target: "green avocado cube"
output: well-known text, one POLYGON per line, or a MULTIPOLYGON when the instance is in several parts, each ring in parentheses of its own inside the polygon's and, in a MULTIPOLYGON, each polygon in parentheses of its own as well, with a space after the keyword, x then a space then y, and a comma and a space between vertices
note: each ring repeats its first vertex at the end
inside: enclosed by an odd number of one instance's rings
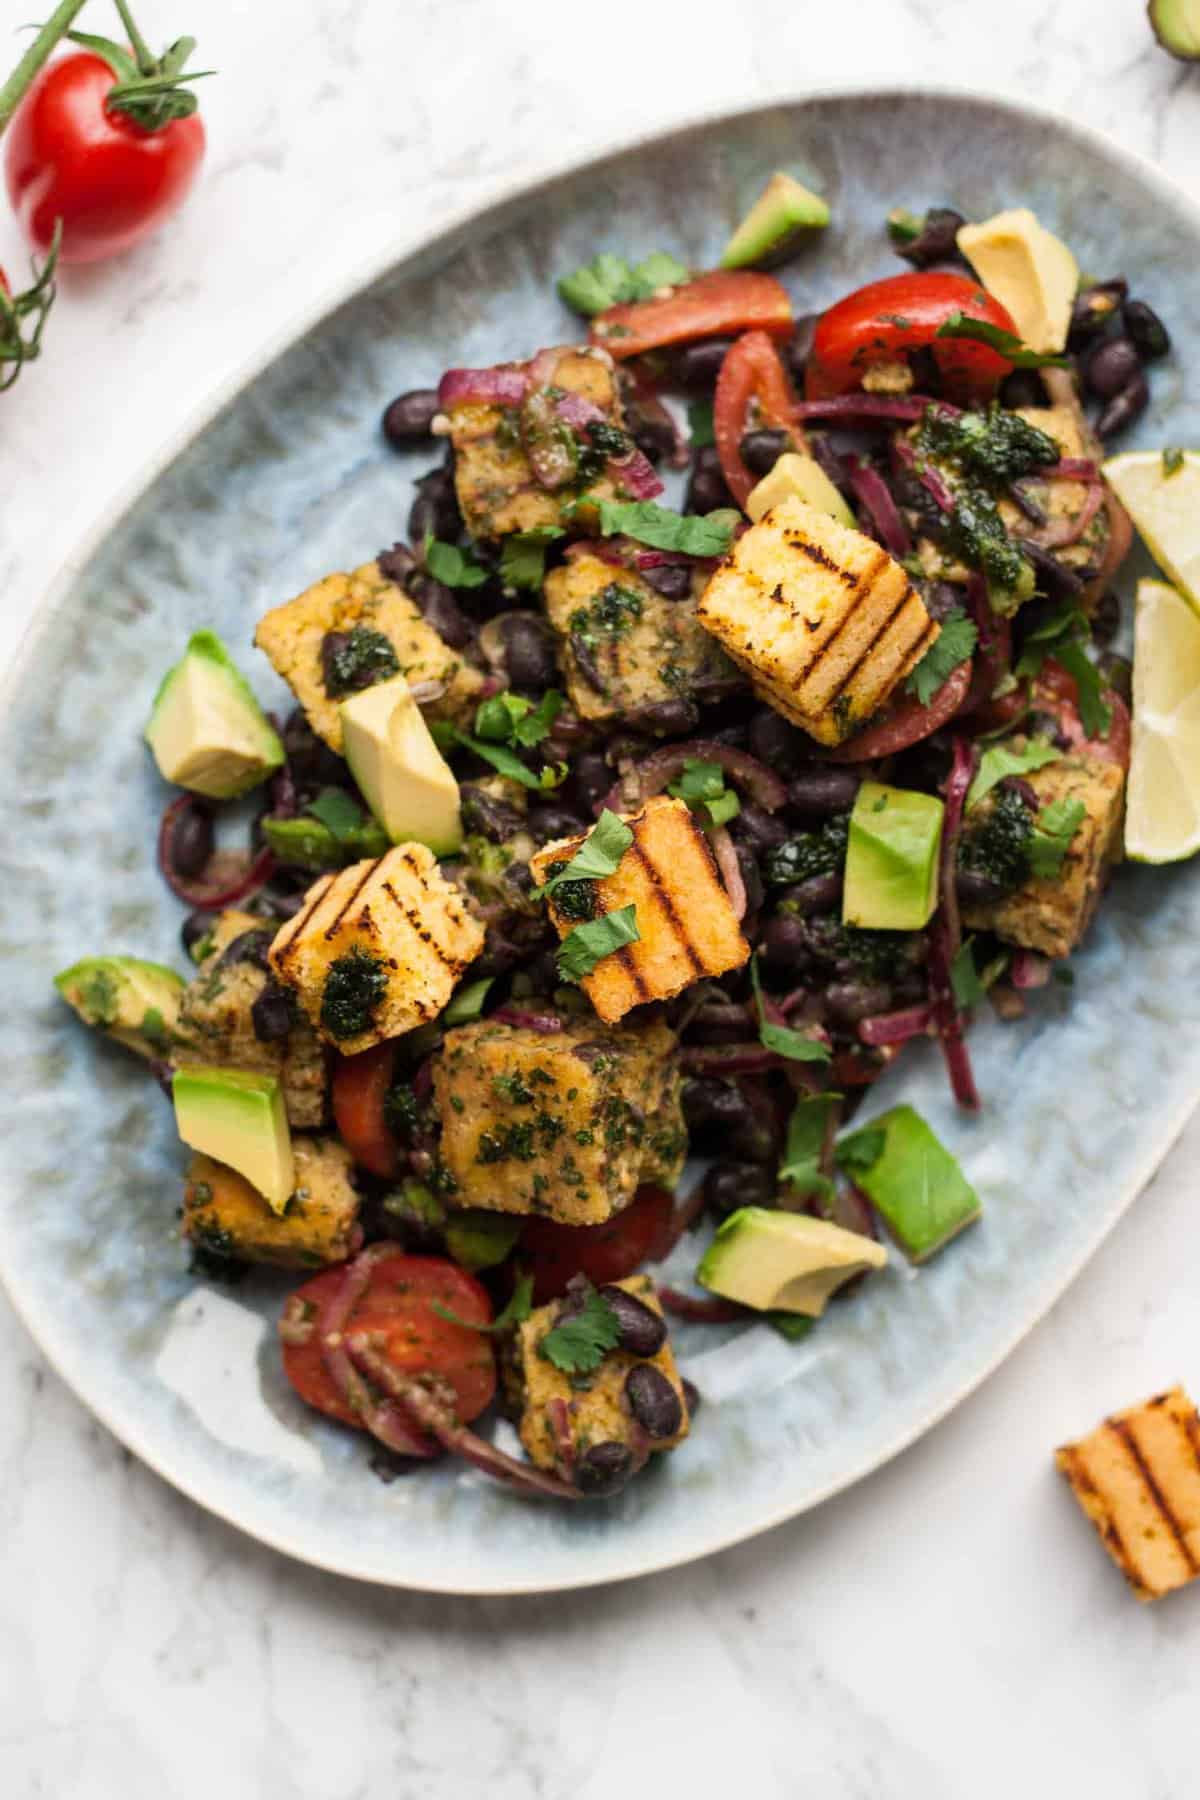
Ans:
POLYGON ((182 659, 167 672, 156 695, 144 735, 165 780, 212 799, 235 798, 263 782, 285 760, 282 742, 264 715, 250 687, 235 666, 218 636, 204 629, 192 635, 182 659))
POLYGON ((713 1292, 757 1310, 820 1317, 831 1294, 855 1276, 885 1266, 888 1252, 874 1240, 829 1222, 803 1214, 750 1206, 736 1210, 722 1223, 697 1269, 697 1280, 713 1292))
POLYGON ((506 1260, 517 1242, 525 1223, 522 1217, 490 1212, 479 1209, 466 1209, 448 1214, 445 1229, 446 1248, 450 1256, 463 1267, 473 1272, 497 1266, 506 1260))
POLYGON ((866 780, 860 787, 850 821, 843 896, 843 923, 869 929, 920 930, 927 924, 936 906, 944 804, 937 797, 866 780))
POLYGON ((414 842, 426 845, 438 857, 450 856, 462 847, 459 786, 436 744, 403 675, 380 682, 344 701, 339 707, 346 759, 370 810, 392 843, 414 842))
POLYGON ((240 1173, 262 1194, 275 1213, 282 1214, 295 1187, 292 1144, 281 1084, 276 1076, 239 1070, 184 1064, 176 1069, 172 1082, 177 1127, 183 1142, 240 1173))
POLYGON ((838 1142, 836 1159, 878 1211, 894 1239, 912 1262, 922 1263, 981 1215, 981 1200, 966 1178, 956 1158, 943 1146, 926 1122, 910 1105, 898 1105, 838 1142))
POLYGON ((168 967, 128 956, 115 955, 84 958, 54 977, 54 984, 61 996, 87 1025, 96 1027, 127 1048, 148 1059, 162 1059, 188 1038, 180 1024, 180 1007, 185 988, 184 978, 168 967))
POLYGON ((809 231, 827 226, 831 217, 828 203, 789 174, 779 171, 772 175, 763 192, 732 236, 721 257, 720 266, 726 269, 739 269, 750 265, 782 260, 809 231))

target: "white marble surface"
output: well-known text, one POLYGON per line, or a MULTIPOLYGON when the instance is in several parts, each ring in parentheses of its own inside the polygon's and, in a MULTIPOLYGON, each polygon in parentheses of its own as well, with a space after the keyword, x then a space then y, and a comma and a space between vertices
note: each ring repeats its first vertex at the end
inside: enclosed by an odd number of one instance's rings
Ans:
MULTIPOLYGON (((0 1794, 61 1800, 375 1800, 509 1799, 752 1792, 764 1800, 818 1792, 829 1800, 987 1800, 1088 1790, 1092 1800, 1182 1800, 1195 1794, 1195 1687, 1200 1645, 1200 1593, 1146 1611, 1128 1598, 1050 1470, 1049 1447, 1112 1407, 1180 1377, 1200 1390, 1200 1253, 1191 1170, 1200 1130, 1195 1124, 1154 1185, 1050 1317, 975 1398, 899 1462, 816 1514, 705 1564, 633 1585, 542 1600, 452 1601, 366 1589, 292 1565, 201 1513, 131 1460, 58 1384, 0 1298, 0 1794)), ((736 10, 631 0, 585 9, 566 0, 300 0, 140 0, 142 27, 156 39, 190 27, 221 76, 205 90, 211 149, 203 184, 182 220, 122 264, 66 280, 44 363, 0 402, 0 655, 9 653, 58 562, 212 385, 257 351, 317 283, 387 242, 551 162, 699 111, 851 80, 927 77, 1033 98, 1110 131, 1200 191, 1200 80, 1155 50, 1139 0, 863 0, 832 9, 808 0, 744 0, 736 10)), ((15 228, 0 217, 0 261, 20 262, 15 228)), ((1 0, 4 22, 22 23, 29 9, 1 0)))

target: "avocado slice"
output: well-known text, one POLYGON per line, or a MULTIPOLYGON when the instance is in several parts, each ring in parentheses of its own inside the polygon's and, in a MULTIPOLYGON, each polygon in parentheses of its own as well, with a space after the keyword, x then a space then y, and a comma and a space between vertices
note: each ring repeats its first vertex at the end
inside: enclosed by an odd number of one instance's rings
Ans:
POLYGON ((213 799, 232 799, 258 785, 284 762, 284 748, 248 685, 214 632, 204 630, 194 633, 181 660, 168 671, 158 689, 144 735, 165 780, 213 799))
POLYGON ((424 844, 441 858, 459 851, 463 842, 458 783, 437 747, 402 674, 379 683, 345 700, 338 709, 343 727, 344 754, 367 804, 392 843, 415 842, 424 844))
POLYGON ((1012 317, 1019 338, 1034 351, 1054 354, 1064 350, 1079 282, 1079 267, 1069 247, 1043 225, 1029 208, 1007 209, 977 224, 962 225, 957 234, 957 245, 989 295, 1000 302, 1012 317))
POLYGON ((1178 59, 1186 61, 1200 60, 1200 0, 1149 0, 1148 13, 1151 26, 1160 45, 1178 59))
POLYGON ((856 1275, 885 1266, 888 1252, 875 1240, 847 1230, 828 1221, 802 1214, 749 1206, 735 1211, 723 1222, 697 1270, 697 1281, 714 1292, 760 1311, 774 1311, 820 1317, 831 1294, 856 1275))
POLYGON ((336 836, 326 824, 311 816, 278 818, 267 815, 261 821, 264 840, 281 861, 293 866, 319 871, 341 868, 357 860, 382 857, 390 846, 387 835, 374 819, 365 816, 361 826, 336 836))
POLYGON ((53 978, 59 993, 86 1024, 94 1026, 139 1055, 152 1060, 166 1058, 172 1048, 188 1040, 180 1027, 180 1007, 186 984, 182 976, 166 966, 127 956, 118 955, 83 958, 53 978))
POLYGON ((831 218, 828 203, 789 174, 780 171, 773 174, 763 192, 732 236, 720 259, 721 268, 733 269, 782 260, 796 248, 799 241, 808 231, 826 226, 831 218))
POLYGON ((516 1243, 525 1222, 522 1217, 507 1216, 478 1209, 468 1209, 448 1215, 445 1227, 445 1240, 448 1253, 460 1265, 473 1272, 497 1266, 507 1258, 516 1243))
POLYGON ((747 498, 746 512, 755 524, 784 499, 794 497, 831 516, 850 529, 857 529, 857 521, 850 507, 830 478, 813 457, 803 452, 787 452, 778 458, 773 467, 756 485, 747 498))
POLYGON ((869 929, 920 930, 927 924, 936 906, 944 804, 936 797, 867 780, 860 786, 850 820, 843 893, 843 923, 869 929))
POLYGON ((172 1082, 177 1127, 184 1143, 239 1172, 259 1191, 277 1215, 284 1212, 295 1185, 292 1144, 281 1084, 275 1075, 188 1064, 177 1068, 172 1082))
POLYGON ((981 1215, 981 1203, 956 1160, 912 1106, 899 1105, 839 1141, 835 1157, 879 1212, 894 1238, 912 1262, 922 1263, 981 1215))

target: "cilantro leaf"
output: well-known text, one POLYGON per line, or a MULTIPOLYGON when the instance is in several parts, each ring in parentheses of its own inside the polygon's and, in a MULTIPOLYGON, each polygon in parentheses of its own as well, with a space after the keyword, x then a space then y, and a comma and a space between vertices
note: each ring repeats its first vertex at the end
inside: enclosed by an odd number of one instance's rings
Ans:
POLYGON ((552 894, 559 885, 568 880, 601 879, 613 874, 633 841, 633 832, 623 820, 606 808, 601 813, 597 822, 584 839, 578 850, 562 870, 535 893, 538 898, 552 894))
POLYGON ((751 977, 759 1025, 759 1039, 764 1047, 790 1060, 800 1061, 825 1062, 830 1061, 831 1053, 828 1046, 819 1040, 808 1037, 788 1027, 781 1026, 766 1021, 757 959, 755 955, 751 960, 751 977))
POLYGON ((961 608, 956 608, 943 620, 940 635, 910 674, 906 683, 906 691, 913 694, 921 705, 928 705, 953 672, 974 653, 978 637, 977 628, 961 608))
POLYGON ((535 709, 531 700, 506 690, 481 703, 475 716, 475 731, 477 736, 492 743, 500 742, 525 748, 535 748, 549 733, 564 703, 562 694, 550 688, 535 709))
POLYGON ((600 253, 589 263, 558 280, 557 290, 564 303, 585 317, 591 317, 613 305, 650 298, 661 287, 677 285, 690 279, 690 271, 670 254, 661 251, 652 253, 632 267, 626 259, 611 253, 600 253))
POLYGON ((689 433, 692 448, 697 449, 712 446, 715 442, 713 402, 704 400, 690 402, 687 409, 689 433))
POLYGON ((1027 855, 1032 873, 1039 878, 1052 878, 1058 874, 1079 826, 1085 817, 1086 809, 1081 799, 1063 798, 1044 807, 1039 813, 1027 845, 1027 855))
POLYGON ((558 971, 564 981, 577 982, 590 973, 600 960, 624 946, 639 941, 640 935, 636 920, 636 905, 631 904, 576 926, 561 942, 556 957, 558 971))
POLYGON ((561 526, 543 525, 505 537, 500 556, 500 575, 502 583, 507 589, 540 590, 545 573, 546 547, 548 543, 564 535, 561 526))
POLYGON ((715 516, 681 515, 652 501, 620 502, 602 499, 599 504, 601 535, 625 535, 654 548, 705 557, 720 556, 727 550, 733 534, 725 513, 719 519, 715 516))
POLYGON ((440 749, 445 750, 456 745, 469 749, 501 774, 532 790, 547 791, 557 788, 568 776, 567 764, 561 762, 553 767, 547 765, 537 772, 533 771, 511 750, 499 744, 485 741, 469 734, 447 721, 434 721, 430 723, 431 734, 440 749))
POLYGON ((441 1016, 440 1023, 446 1025, 461 1025, 479 1019, 488 992, 494 983, 496 977, 486 977, 461 987, 455 991, 441 1016))
POLYGON ((1104 683, 1099 670, 1087 655, 1080 640, 1061 643, 1055 651, 1056 660, 1076 680, 1078 709, 1086 735, 1090 738, 1107 737, 1112 717, 1111 706, 1103 699, 1104 683))
POLYGON ((951 966, 951 984, 956 1004, 962 1011, 974 1006, 984 999, 986 991, 975 964, 973 945, 973 939, 968 939, 960 947, 951 966))
POLYGON ((781 1309, 770 1309, 762 1314, 763 1321, 770 1326, 781 1336, 789 1342, 798 1342, 807 1337, 816 1322, 813 1318, 804 1314, 788 1312, 781 1309))
POLYGON ((841 1096, 827 1092, 798 1098, 789 1120, 784 1155, 778 1171, 778 1181, 807 1195, 818 1195, 825 1200, 834 1197, 834 1184, 821 1168, 831 1107, 841 1096))
POLYGON ((886 1131, 882 1126, 866 1125, 843 1139, 835 1146, 835 1163, 852 1178, 870 1171, 878 1161, 883 1152, 886 1142, 886 1131))
POLYGON ((353 797, 343 790, 335 787, 325 787, 306 807, 305 811, 324 825, 339 844, 353 840, 361 830, 365 817, 363 809, 353 797))
POLYGON ((430 1301, 431 1310, 447 1321, 484 1334, 499 1334, 526 1320, 532 1311, 533 1277, 522 1272, 517 1278, 511 1296, 503 1309, 490 1324, 483 1325, 463 1319, 449 1308, 436 1301, 430 1301))
POLYGON ((988 321, 969 317, 960 311, 955 311, 946 318, 935 335, 940 338, 956 338, 982 343, 994 349, 1017 368, 1068 367, 1068 358, 1063 354, 1037 352, 1029 348, 1013 333, 988 321))
POLYGON ((589 1374, 599 1367, 608 1351, 616 1347, 620 1337, 620 1323, 614 1308, 589 1284, 581 1310, 568 1315, 546 1333, 538 1346, 538 1352, 563 1374, 589 1374))
POLYGON ((726 823, 740 812, 740 800, 737 794, 726 788, 724 772, 719 764, 688 757, 679 778, 668 787, 669 794, 684 800, 694 812, 702 810, 707 814, 709 823, 714 826, 726 823))
POLYGON ((443 542, 427 534, 424 543, 423 555, 425 566, 430 575, 450 588, 472 589, 484 585, 490 572, 479 563, 473 551, 443 542))
POLYGON ((1061 752, 1044 739, 1035 738, 1022 750, 1001 743, 990 746, 983 755, 966 797, 966 809, 974 808, 1001 781, 1011 775, 1023 775, 1061 759, 1061 752))

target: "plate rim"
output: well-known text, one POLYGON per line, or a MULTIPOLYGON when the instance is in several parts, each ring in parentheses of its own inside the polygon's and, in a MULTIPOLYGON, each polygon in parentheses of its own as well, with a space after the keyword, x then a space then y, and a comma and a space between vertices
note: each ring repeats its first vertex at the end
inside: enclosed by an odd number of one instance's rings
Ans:
MULTIPOLYGON (((392 272, 419 256, 448 257, 471 226, 522 206, 541 192, 611 160, 640 153, 699 131, 719 129, 756 116, 825 104, 924 100, 983 106, 1053 131, 1094 154, 1122 163, 1188 217, 1200 237, 1200 204, 1160 166, 1101 129, 1063 117, 1052 108, 980 86, 912 80, 839 82, 775 98, 709 107, 646 132, 622 134, 515 181, 497 183, 434 230, 423 224, 364 257, 290 313, 194 407, 140 464, 66 555, 28 618, 0 683, 0 709, 19 685, 78 576, 152 486, 240 393, 299 341, 392 272)), ((22 1326, 55 1374, 78 1402, 161 1480, 203 1510, 272 1550, 324 1572, 403 1591, 462 1596, 513 1596, 575 1591, 676 1569, 775 1530, 870 1476, 926 1435, 994 1374, 1062 1297, 1166 1159, 1196 1108, 1195 1094, 1182 1099, 1163 1120, 1130 1179, 1097 1218, 1076 1257, 1040 1281, 1017 1325, 988 1357, 928 1408, 862 1456, 857 1463, 799 1501, 782 1502, 766 1516, 679 1549, 622 1560, 618 1551, 581 1576, 481 1584, 398 1577, 353 1555, 324 1556, 256 1522, 250 1523, 188 1476, 169 1472, 134 1418, 115 1424, 106 1401, 95 1402, 71 1372, 72 1353, 58 1342, 53 1312, 43 1314, 8 1267, 0 1212, 0 1284, 22 1326)))

